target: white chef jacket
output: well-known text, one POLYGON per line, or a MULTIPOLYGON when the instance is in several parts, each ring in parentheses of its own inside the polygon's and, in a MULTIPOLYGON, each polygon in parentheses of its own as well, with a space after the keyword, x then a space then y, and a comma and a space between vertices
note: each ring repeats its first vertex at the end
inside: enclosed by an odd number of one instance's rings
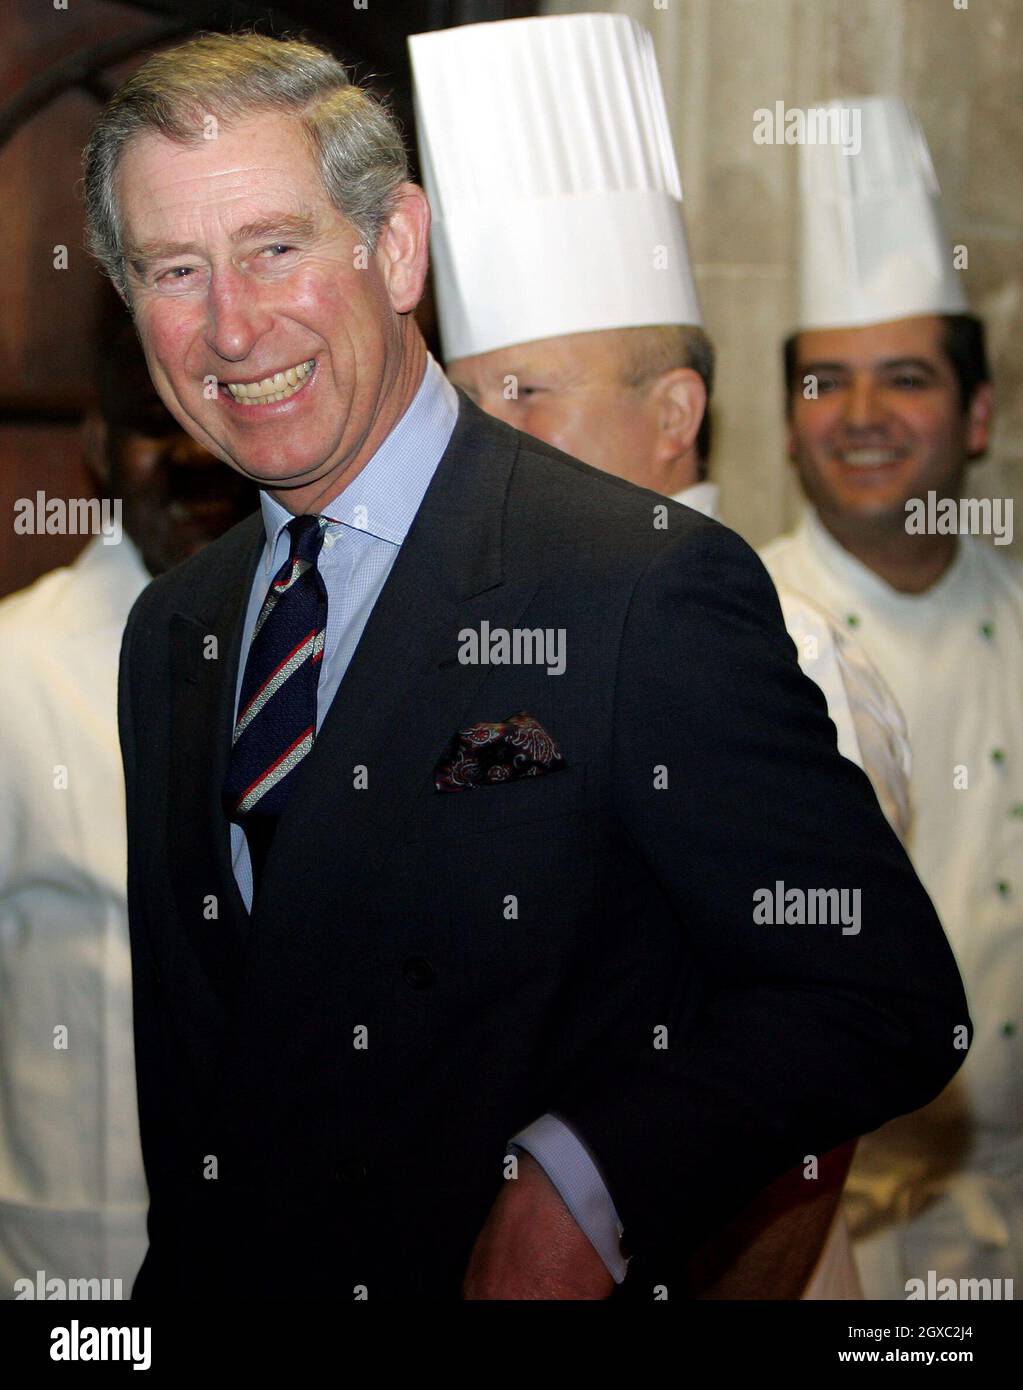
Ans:
POLYGON ((806 592, 850 630, 890 683, 906 715, 913 760, 912 813, 908 849, 941 918, 963 975, 976 1032, 964 1066, 939 1098, 911 1116, 901 1117, 861 1140, 846 1191, 856 1256, 867 1297, 904 1299, 910 1278, 1014 1278, 1023 1276, 1023 1007, 1023 743, 1020 726, 1023 697, 1023 567, 979 538, 959 537, 954 563, 930 590, 918 595, 899 593, 840 546, 811 510, 794 533, 769 545, 762 556, 777 583, 806 592))
MULTIPOLYGON (((776 580, 784 621, 796 647, 800 668, 823 690, 836 731, 839 751, 867 772, 887 818, 901 836, 908 828, 910 753, 903 715, 881 675, 855 642, 830 620, 825 612, 800 593, 786 589, 776 580)), ((809 1301, 858 1299, 862 1297, 844 1217, 839 1210, 802 1298, 809 1301)), ((718 488, 704 481, 675 495, 674 499, 718 519, 718 488)))
POLYGON ((120 641, 130 607, 150 578, 135 547, 125 535, 116 545, 94 537, 71 566, 55 570, 0 603, 0 1190, 0 1298, 15 1298, 14 1281, 23 1278, 121 1279, 126 1299, 145 1252, 147 1195, 138 1136, 126 895, 126 844, 123 778, 117 731, 117 675, 120 641))

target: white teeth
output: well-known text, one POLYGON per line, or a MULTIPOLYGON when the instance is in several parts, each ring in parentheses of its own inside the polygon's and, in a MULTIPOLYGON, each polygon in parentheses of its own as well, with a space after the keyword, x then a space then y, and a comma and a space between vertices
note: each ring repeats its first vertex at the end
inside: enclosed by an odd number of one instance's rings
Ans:
POLYGON ((260 405, 273 403, 296 393, 307 379, 315 364, 315 359, 311 359, 280 372, 257 383, 223 383, 234 399, 247 405, 260 405))
POLYGON ((863 449, 843 451, 840 455, 842 462, 853 467, 864 467, 868 468, 879 467, 895 461, 896 451, 889 449, 863 449))

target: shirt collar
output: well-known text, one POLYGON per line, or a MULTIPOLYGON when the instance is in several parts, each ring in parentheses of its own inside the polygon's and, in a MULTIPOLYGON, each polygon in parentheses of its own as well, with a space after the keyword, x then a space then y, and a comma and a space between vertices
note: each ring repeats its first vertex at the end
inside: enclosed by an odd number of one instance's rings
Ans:
MULTIPOLYGON (((364 532, 399 547, 403 542, 449 441, 458 413, 458 395, 431 354, 427 354, 426 368, 416 394, 405 413, 354 479, 321 512, 333 523, 364 532)), ((267 541, 265 568, 270 569, 281 533, 294 516, 266 491, 260 490, 260 504, 267 541)))
POLYGON ((107 546, 102 536, 95 536, 83 549, 70 567, 77 577, 93 587, 93 598, 82 620, 84 627, 91 630, 93 626, 106 626, 112 621, 124 623, 135 599, 152 580, 139 550, 126 531, 122 531, 119 543, 107 546))
POLYGON ((719 489, 717 485, 708 481, 703 481, 689 486, 674 494, 671 499, 683 504, 715 520, 719 519, 719 489))
POLYGON ((952 562, 935 583, 921 593, 907 593, 896 589, 843 547, 826 528, 815 508, 806 503, 796 532, 819 566, 834 575, 839 582, 847 585, 878 605, 892 610, 919 611, 926 603, 942 597, 959 582, 966 564, 966 547, 960 537, 952 562))

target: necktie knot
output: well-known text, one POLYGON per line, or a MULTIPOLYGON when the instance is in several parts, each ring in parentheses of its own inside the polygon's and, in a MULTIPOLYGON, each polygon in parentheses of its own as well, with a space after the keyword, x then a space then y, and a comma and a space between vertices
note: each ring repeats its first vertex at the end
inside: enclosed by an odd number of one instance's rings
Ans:
POLYGON ((293 561, 299 559, 311 565, 316 564, 323 542, 329 520, 326 516, 315 514, 306 514, 292 519, 287 526, 290 536, 291 549, 289 558, 293 561))

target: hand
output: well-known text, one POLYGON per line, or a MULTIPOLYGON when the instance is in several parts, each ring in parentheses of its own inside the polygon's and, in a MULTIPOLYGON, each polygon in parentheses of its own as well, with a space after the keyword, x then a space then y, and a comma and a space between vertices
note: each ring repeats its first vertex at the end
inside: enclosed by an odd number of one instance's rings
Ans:
POLYGON ((463 1297, 468 1300, 537 1300, 552 1299, 597 1300, 609 1298, 615 1283, 597 1252, 576 1222, 542 1168, 527 1152, 518 1153, 518 1178, 507 1180, 475 1243, 463 1285, 463 1297))

